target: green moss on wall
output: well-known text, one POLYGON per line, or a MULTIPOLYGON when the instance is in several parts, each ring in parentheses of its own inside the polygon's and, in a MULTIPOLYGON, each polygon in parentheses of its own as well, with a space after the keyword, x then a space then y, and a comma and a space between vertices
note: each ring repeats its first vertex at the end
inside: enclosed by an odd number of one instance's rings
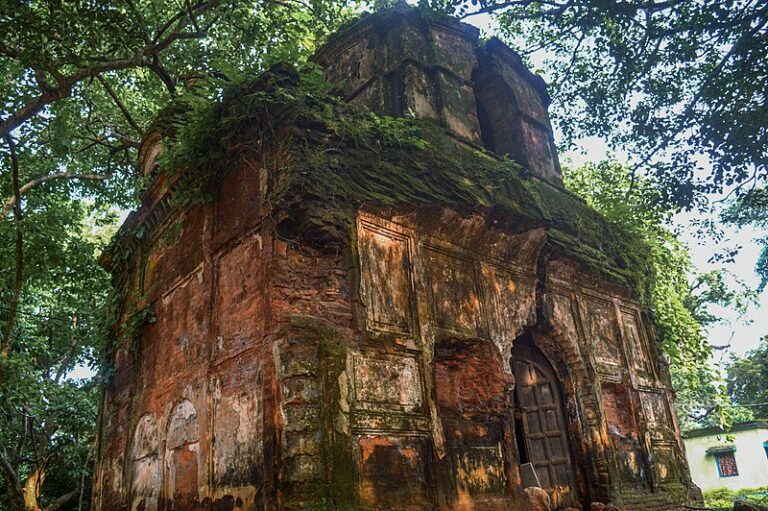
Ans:
POLYGON ((547 248, 555 255, 571 258, 596 273, 645 297, 648 277, 647 249, 640 239, 612 225, 575 195, 533 178, 519 166, 458 144, 437 126, 427 121, 381 117, 360 106, 348 104, 328 93, 328 87, 316 71, 299 75, 288 66, 280 66, 252 81, 227 91, 223 100, 188 114, 189 122, 178 129, 176 139, 161 164, 164 174, 175 174, 175 199, 181 207, 201 201, 210 182, 245 159, 265 166, 271 175, 268 202, 280 229, 292 237, 347 240, 358 208, 368 203, 401 208, 450 207, 464 214, 478 213, 493 221, 496 227, 517 233, 538 227, 547 228, 547 248))

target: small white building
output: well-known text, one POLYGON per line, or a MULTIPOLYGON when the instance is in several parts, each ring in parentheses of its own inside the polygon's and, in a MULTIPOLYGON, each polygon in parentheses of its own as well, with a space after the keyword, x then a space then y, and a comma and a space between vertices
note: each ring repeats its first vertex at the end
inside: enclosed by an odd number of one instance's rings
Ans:
POLYGON ((768 486, 768 420, 758 420, 734 424, 731 430, 727 432, 718 427, 711 427, 688 431, 683 436, 692 480, 704 491, 720 488, 727 488, 733 490, 768 486))

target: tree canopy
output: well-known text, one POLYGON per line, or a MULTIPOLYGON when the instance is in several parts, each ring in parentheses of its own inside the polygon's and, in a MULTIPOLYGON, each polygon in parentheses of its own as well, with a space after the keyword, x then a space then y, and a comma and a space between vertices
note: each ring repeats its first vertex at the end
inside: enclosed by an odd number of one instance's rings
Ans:
POLYGON ((727 365, 727 390, 733 401, 751 410, 756 418, 768 418, 768 336, 765 336, 755 349, 749 351, 743 356, 733 356, 727 365))
POLYGON ((12 1, 0 2, 0 98, 0 344, 0 509, 29 510, 88 509, 99 379, 73 380, 70 373, 75 367, 102 370, 100 360, 106 337, 103 311, 110 288, 108 276, 95 262, 114 229, 118 210, 136 206, 143 183, 136 168, 136 151, 147 125, 170 101, 183 102, 217 95, 219 84, 258 72, 277 61, 302 62, 322 39, 353 12, 356 4, 332 0, 213 0, 174 2, 151 0, 61 2, 56 0, 12 1))
POLYGON ((725 187, 765 180, 768 165, 768 3, 755 0, 707 0, 697 1, 631 0, 613 3, 599 0, 475 0, 469 3, 461 0, 423 0, 434 8, 453 10, 463 18, 479 13, 493 13, 498 19, 501 35, 533 63, 539 62, 552 91, 555 121, 565 137, 561 143, 567 147, 583 136, 603 136, 615 148, 628 151, 642 169, 656 178, 663 199, 684 207, 695 206, 704 193, 720 192, 725 187))

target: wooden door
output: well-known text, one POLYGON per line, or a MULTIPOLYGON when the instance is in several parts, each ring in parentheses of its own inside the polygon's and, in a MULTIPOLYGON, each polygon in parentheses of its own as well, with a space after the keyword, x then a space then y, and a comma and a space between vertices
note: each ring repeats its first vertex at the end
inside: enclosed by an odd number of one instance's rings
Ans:
POLYGON ((516 383, 515 389, 517 424, 522 430, 518 434, 522 461, 533 463, 541 485, 551 496, 553 509, 560 509, 571 506, 576 500, 572 463, 566 428, 563 405, 559 389, 560 385, 552 367, 540 351, 534 346, 516 342, 512 351, 512 362, 516 383))

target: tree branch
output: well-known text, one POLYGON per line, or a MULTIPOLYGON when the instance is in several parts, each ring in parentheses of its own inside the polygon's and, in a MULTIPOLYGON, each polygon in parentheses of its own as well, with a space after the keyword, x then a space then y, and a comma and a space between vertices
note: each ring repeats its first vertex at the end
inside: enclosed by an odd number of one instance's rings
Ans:
POLYGON ((489 3, 474 11, 460 16, 461 20, 473 16, 486 13, 489 14, 511 7, 528 7, 534 4, 542 6, 549 6, 549 9, 540 9, 532 13, 524 15, 515 15, 514 19, 527 19, 538 18, 550 15, 558 15, 563 13, 567 8, 571 6, 571 2, 560 3, 549 1, 521 0, 511 0, 498 3, 489 3))
POLYGON ((136 121, 135 121, 127 108, 117 95, 106 79, 102 75, 97 75, 96 78, 102 85, 106 91, 123 115, 133 129, 140 134, 144 133, 136 121))
POLYGON ((5 218, 20 200, 20 198, 30 190, 46 182, 54 180, 69 179, 96 180, 102 180, 107 179, 107 175, 88 174, 64 172, 40 177, 28 182, 19 188, 19 195, 11 197, 6 200, 0 213, 0 219, 5 218))
POLYGON ((163 65, 158 55, 154 55, 151 60, 146 66, 149 69, 157 75, 166 87, 171 95, 175 95, 176 91, 176 86, 173 79, 163 65))
MULTIPOLYGON (((10 115, 0 123, 0 136, 5 136, 25 122, 39 113, 49 104, 69 96, 75 85, 84 80, 107 72, 124 70, 151 64, 152 58, 160 53, 177 41, 188 39, 198 39, 207 36, 207 30, 189 32, 185 30, 194 20, 185 17, 189 13, 189 8, 183 8, 160 28, 152 42, 138 49, 132 56, 99 62, 79 70, 70 75, 57 78, 57 86, 46 90, 10 115), (165 35, 172 26, 173 31, 165 35)), ((220 4, 218 0, 207 2, 201 2, 192 7, 191 11, 198 16, 220 4)))
POLYGON ((75 357, 77 348, 79 345, 80 338, 77 334, 78 320, 77 314, 72 317, 70 336, 70 344, 66 354, 59 367, 53 379, 54 382, 58 384, 63 376, 64 376, 70 363, 75 357))
POLYGON ((45 511, 56 511, 59 509, 80 493, 81 490, 77 489, 70 492, 59 497, 55 500, 48 506, 45 509, 45 511))
POLYGON ((28 477, 24 485, 24 495, 25 507, 27 511, 42 511, 39 505, 38 500, 41 488, 46 476, 45 468, 44 467, 37 467, 28 477))
POLYGON ((0 470, 3 474, 8 489, 8 493, 11 501, 11 505, 18 511, 24 511, 24 503, 23 488, 20 480, 15 470, 11 465, 8 459, 4 455, 1 449, 0 452, 0 470))

